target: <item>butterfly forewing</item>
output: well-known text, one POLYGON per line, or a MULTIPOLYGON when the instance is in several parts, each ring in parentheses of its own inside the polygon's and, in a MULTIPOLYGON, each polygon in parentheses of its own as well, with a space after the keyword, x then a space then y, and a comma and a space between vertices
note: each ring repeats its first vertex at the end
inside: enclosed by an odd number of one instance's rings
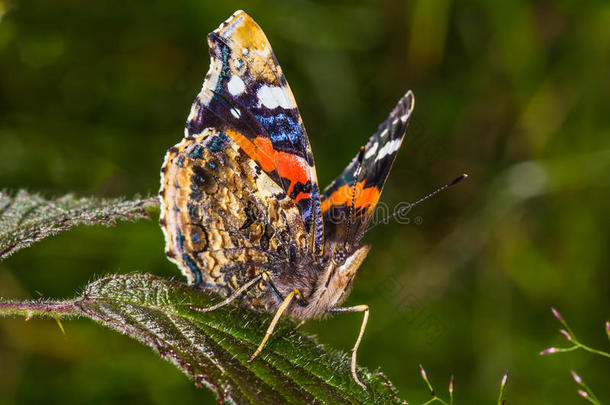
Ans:
POLYGON ((362 161, 358 161, 358 154, 339 176, 324 190, 321 203, 324 221, 325 233, 325 238, 328 243, 343 241, 355 243, 362 237, 370 221, 388 175, 404 137, 409 118, 415 101, 410 91, 401 98, 395 108, 368 141, 364 148, 362 161))
POLYGON ((240 10, 208 36, 211 58, 211 66, 201 91, 194 103, 186 127, 186 137, 198 135, 207 128, 215 128, 228 134, 247 156, 256 161, 269 178, 280 186, 286 195, 298 208, 304 226, 308 234, 307 253, 321 254, 323 242, 323 228, 318 187, 313 155, 295 100, 267 39, 263 32, 253 19, 240 10))

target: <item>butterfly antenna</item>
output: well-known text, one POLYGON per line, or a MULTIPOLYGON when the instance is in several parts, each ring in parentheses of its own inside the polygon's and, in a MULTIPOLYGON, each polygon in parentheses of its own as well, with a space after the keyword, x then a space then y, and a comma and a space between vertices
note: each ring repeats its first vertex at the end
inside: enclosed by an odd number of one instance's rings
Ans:
POLYGON ((356 194, 356 187, 358 182, 358 178, 360 174, 364 157, 365 146, 361 146, 357 158, 358 162, 358 166, 357 166, 353 176, 352 195, 351 203, 348 209, 348 219, 345 239, 344 246, 347 246, 351 226, 353 221, 354 207, 355 200, 356 194))
POLYGON ((390 220, 396 216, 402 214, 411 210, 415 206, 431 198, 441 192, 459 183, 469 176, 464 173, 450 182, 440 187, 434 191, 421 198, 413 203, 409 203, 406 207, 402 207, 391 215, 386 217, 381 221, 369 227, 365 232, 365 233, 390 220))

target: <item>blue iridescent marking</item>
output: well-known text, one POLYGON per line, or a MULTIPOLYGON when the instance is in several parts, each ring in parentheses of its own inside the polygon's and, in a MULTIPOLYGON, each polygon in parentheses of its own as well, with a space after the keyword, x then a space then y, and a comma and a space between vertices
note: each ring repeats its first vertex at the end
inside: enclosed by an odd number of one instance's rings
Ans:
POLYGON ((202 159, 203 155, 202 156, 203 148, 201 145, 196 145, 193 149, 189 154, 189 157, 192 159, 202 159))
POLYGON ((185 239, 184 235, 178 231, 178 233, 176 237, 176 240, 181 251, 183 250, 184 243, 185 239))
MULTIPOLYGON (((306 204, 308 205, 303 206, 299 204, 301 215, 304 221, 305 226, 308 232, 311 228, 312 218, 312 205, 308 203, 306 204)), ((303 201, 305 200, 300 200, 303 201)))
POLYGON ((193 275, 195 280, 194 281, 195 284, 199 284, 201 281, 201 274, 199 269, 193 259, 187 254, 183 254, 182 256, 182 260, 191 271, 193 275))
POLYGON ((193 222, 199 220, 199 212, 197 206, 194 205, 188 202, 187 207, 189 214, 189 216, 193 222))
POLYGON ((201 195, 200 188, 195 184, 191 184, 190 187, 191 193, 189 194, 189 198, 196 201, 201 199, 201 195))
POLYGON ((293 118, 283 113, 281 113, 268 117, 261 115, 256 115, 256 117, 267 131, 271 139, 272 143, 288 142, 302 150, 306 150, 307 149, 304 143, 304 135, 300 126, 293 118))
POLYGON ((227 139, 227 135, 223 133, 220 133, 220 134, 213 137, 210 141, 207 146, 207 149, 211 151, 212 152, 218 152, 222 150, 222 146, 223 146, 227 139))
POLYGON ((223 87, 223 79, 228 78, 230 75, 229 65, 228 61, 229 55, 229 49, 225 46, 221 46, 222 62, 223 60, 221 71, 221 77, 216 86, 215 92, 219 94, 222 93, 223 87))

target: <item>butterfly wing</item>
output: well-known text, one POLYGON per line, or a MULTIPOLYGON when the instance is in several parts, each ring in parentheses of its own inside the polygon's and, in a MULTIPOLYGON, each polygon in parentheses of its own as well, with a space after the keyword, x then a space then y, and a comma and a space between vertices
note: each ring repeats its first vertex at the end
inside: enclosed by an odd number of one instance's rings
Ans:
POLYGON ((357 241, 362 237, 370 221, 384 185, 404 137, 409 119, 414 105, 413 94, 409 91, 401 99, 385 121, 381 124, 376 132, 369 140, 364 148, 362 163, 359 163, 358 154, 339 176, 324 190, 321 204, 323 215, 326 242, 334 242, 357 241), (351 223, 348 231, 348 223, 351 216, 351 223))
POLYGON ((211 65, 202 89, 192 107, 185 130, 187 138, 200 134, 208 128, 216 128, 228 134, 247 156, 254 160, 273 182, 279 185, 287 197, 298 207, 308 238, 305 242, 307 253, 321 254, 323 246, 323 227, 318 186, 312 151, 294 97, 264 33, 252 18, 242 11, 238 11, 208 36, 211 58, 211 65))
POLYGON ((298 255, 298 244, 308 237, 297 206, 289 198, 279 198, 285 191, 262 170, 257 162, 244 156, 240 146, 234 139, 233 133, 211 128, 199 135, 185 140, 169 149, 162 169, 161 202, 161 216, 160 221, 166 240, 166 256, 179 266, 191 284, 213 287, 228 292, 233 291, 263 271, 267 271, 271 274, 293 267, 298 255))

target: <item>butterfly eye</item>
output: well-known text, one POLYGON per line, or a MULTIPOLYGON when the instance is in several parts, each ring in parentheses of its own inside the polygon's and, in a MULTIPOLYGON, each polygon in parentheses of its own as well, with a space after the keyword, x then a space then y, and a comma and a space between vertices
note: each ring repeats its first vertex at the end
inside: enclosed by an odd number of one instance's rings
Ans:
POLYGON ((347 253, 344 248, 340 247, 334 251, 333 258, 333 262, 334 260, 335 264, 340 265, 344 263, 346 259, 347 255, 347 253))

